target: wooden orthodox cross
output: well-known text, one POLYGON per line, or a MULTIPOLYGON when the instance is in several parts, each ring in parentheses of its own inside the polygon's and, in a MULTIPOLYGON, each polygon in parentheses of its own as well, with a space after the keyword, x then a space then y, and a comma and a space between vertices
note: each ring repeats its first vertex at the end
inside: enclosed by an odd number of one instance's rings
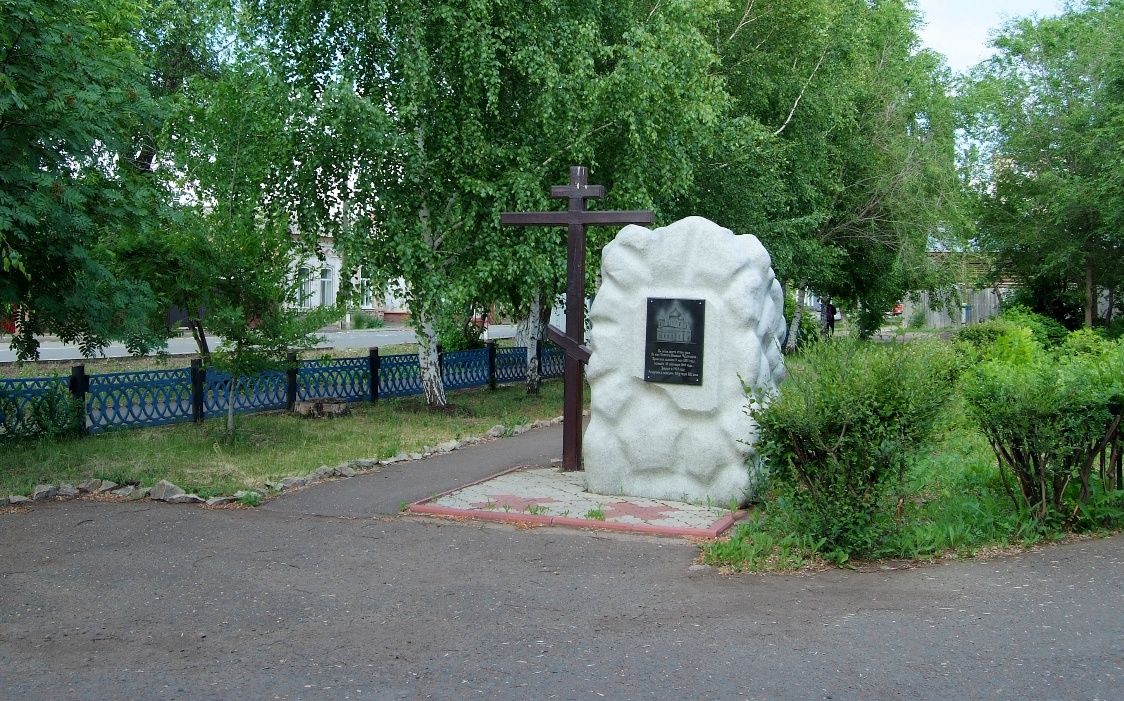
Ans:
POLYGON ((551 187, 551 197, 568 199, 569 206, 566 212, 501 213, 501 224, 520 226, 567 226, 568 232, 566 327, 564 331, 550 325, 547 330, 548 338, 565 350, 563 449, 563 469, 569 471, 581 469, 583 382, 582 364, 588 361, 591 352, 585 344, 585 246, 587 225, 652 224, 655 216, 649 211, 587 211, 585 200, 605 196, 604 186, 588 184, 588 169, 583 166, 571 166, 569 185, 551 187))

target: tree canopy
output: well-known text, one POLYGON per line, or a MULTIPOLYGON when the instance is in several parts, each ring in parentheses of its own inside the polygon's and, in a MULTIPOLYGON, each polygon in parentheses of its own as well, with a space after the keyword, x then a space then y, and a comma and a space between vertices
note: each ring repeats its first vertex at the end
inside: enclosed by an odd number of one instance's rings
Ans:
POLYGON ((12 342, 21 357, 36 356, 39 334, 51 332, 91 353, 106 344, 110 338, 124 338, 135 351, 150 347, 158 338, 148 322, 155 306, 148 287, 123 275, 107 236, 119 230, 144 228, 160 196, 151 183, 136 177, 132 169, 131 137, 137 124, 153 121, 160 106, 149 94, 145 67, 132 35, 145 9, 142 3, 126 0, 14 0, 4 3, 0 32, 0 318, 18 314, 21 333, 12 342))
POLYGON ((993 255, 997 273, 1015 277, 1028 293, 1036 310, 1077 325, 1084 307, 1084 323, 1093 323, 1097 287, 1118 288, 1124 273, 1124 200, 1121 196, 1124 123, 1124 7, 1119 2, 1096 0, 1072 4, 1057 17, 1016 19, 1007 24, 994 40, 997 55, 974 69, 964 87, 961 103, 972 147, 965 167, 978 198, 979 246, 993 255))
POLYGON ((857 320, 865 331, 874 330, 886 310, 910 291, 936 284, 926 254, 932 240, 960 225, 955 160, 953 113, 947 92, 949 75, 938 55, 919 47, 917 12, 904 0, 824 0, 794 4, 776 0, 756 0, 729 6, 712 31, 721 62, 718 70, 734 103, 729 116, 719 124, 696 187, 684 207, 725 224, 738 232, 758 234, 772 254, 779 277, 798 287, 808 287, 861 313, 857 320))

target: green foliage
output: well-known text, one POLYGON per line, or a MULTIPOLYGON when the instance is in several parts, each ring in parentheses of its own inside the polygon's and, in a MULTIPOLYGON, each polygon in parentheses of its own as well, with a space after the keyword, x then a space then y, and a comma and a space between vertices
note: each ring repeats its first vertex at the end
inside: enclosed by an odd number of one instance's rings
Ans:
POLYGON ((357 330, 374 329, 385 328, 385 322, 373 314, 362 311, 355 311, 352 315, 352 327, 357 330))
POLYGON ((769 468, 769 487, 793 506, 801 534, 822 540, 824 550, 840 557, 873 552, 892 527, 892 510, 886 502, 900 484, 906 468, 930 438, 937 420, 955 387, 956 361, 948 346, 924 343, 877 345, 841 341, 819 344, 805 351, 802 364, 794 369, 776 397, 764 406, 756 403, 750 413, 760 429, 759 451, 769 468))
MULTIPOLYGON (((1012 477, 1017 491, 1010 489, 1010 496, 1018 510, 1024 509, 1040 521, 1067 520, 1081 507, 1088 504, 1095 487, 1093 468, 1098 457, 1118 454, 1120 421, 1124 411, 1124 344, 1094 347, 1078 338, 1071 347, 1053 355, 1040 350, 1031 359, 1015 361, 999 356, 980 365, 967 376, 964 389, 970 414, 992 446, 1004 478, 1012 477), (1069 491, 1074 480, 1081 485, 1078 495, 1069 491)), ((1110 474, 1104 474, 1110 489, 1115 488, 1110 474)))
POLYGON ((604 521, 606 518, 604 511, 599 505, 591 508, 583 515, 586 520, 604 521))
POLYGON ((1049 349, 1057 346, 1065 340, 1069 332, 1059 321, 1044 315, 1039 314, 1024 306, 1018 305, 1005 305, 1000 314, 1000 318, 1016 325, 1029 329, 1038 343, 1043 347, 1049 349))
POLYGON ((1112 345, 1111 341, 1107 340, 1100 330, 1086 329, 1080 329, 1068 334, 1058 351, 1063 357, 1074 356, 1101 356, 1111 351, 1112 345))
POLYGON ((1120 3, 1093 0, 1069 4, 1053 17, 1012 19, 994 38, 995 55, 974 69, 960 92, 959 102, 970 146, 965 155, 964 181, 974 186, 978 200, 979 244, 993 259, 996 275, 1018 278, 1033 308, 1076 327, 1082 306, 1091 315, 1096 289, 1086 289, 1087 275, 1092 274, 1095 285, 1119 288, 1124 279, 1124 208, 1119 193, 1120 143, 1124 128, 1124 94, 1120 89, 1124 77, 1118 57, 1124 49, 1124 7, 1120 3))
POLYGON ((718 68, 730 97, 729 114, 715 125, 690 195, 683 202, 682 212, 706 216, 740 233, 755 233, 769 249, 777 275, 792 287, 808 287, 834 299, 861 333, 867 336, 881 326, 884 314, 909 291, 937 286, 936 272, 927 254, 930 237, 961 230, 960 188, 955 173, 953 132, 955 123, 947 88, 949 77, 936 54, 920 49, 917 33, 919 18, 911 4, 900 0, 865 2, 858 0, 758 0, 727 5, 707 31, 719 56, 718 68))
POLYGON ((21 358, 38 357, 37 335, 49 332, 77 345, 89 356, 113 339, 125 339, 133 352, 150 348, 159 340, 147 325, 154 308, 151 292, 114 258, 112 236, 147 226, 163 194, 152 183, 135 176, 130 140, 135 126, 160 110, 148 93, 144 67, 132 35, 144 6, 132 0, 9 0, 0 8, 0 318, 19 308, 21 332, 11 343, 21 358))
POLYGON ((251 507, 259 507, 262 503, 262 496, 259 492, 252 490, 244 490, 242 496, 238 499, 238 503, 244 506, 251 507))
POLYGON ((65 384, 59 383, 52 386, 40 396, 27 399, 22 404, 14 397, 0 391, 0 443, 30 438, 76 435, 85 424, 85 406, 71 395, 65 384))
POLYGON ((912 329, 920 329, 925 326, 926 316, 925 312, 922 308, 918 307, 911 315, 908 321, 908 327, 912 329))
POLYGON ((1000 336, 1013 330, 1016 326, 1008 321, 996 318, 983 322, 962 327, 955 334, 954 339, 957 343, 967 346, 981 352, 993 345, 1000 336))
POLYGON ((1103 327, 1102 332, 1105 338, 1112 340, 1124 338, 1124 315, 1117 314, 1111 321, 1103 327))
MULTIPOLYGON (((375 285, 402 277, 415 330, 428 337, 430 324, 442 317, 442 299, 499 302, 521 310, 536 292, 552 298, 563 278, 565 244, 557 229, 500 227, 498 213, 549 207, 548 188, 566 180, 569 164, 590 164, 593 180, 608 187, 605 208, 667 205, 689 187, 703 130, 716 122, 723 97, 718 79, 709 72, 714 57, 708 39, 699 31, 711 13, 710 3, 676 0, 643 8, 627 2, 500 1, 487 3, 440 0, 393 2, 330 0, 296 12, 289 0, 260 0, 247 6, 253 40, 267 49, 262 56, 286 83, 275 93, 289 96, 278 103, 291 113, 287 125, 304 125, 277 190, 298 209, 302 236, 332 235, 350 270, 360 265, 375 285)), ((609 230, 590 231, 591 251, 595 251, 609 230)), ((443 402, 443 391, 427 385, 427 397, 443 402)), ((422 373, 428 382, 439 383, 439 375, 422 373)))
POLYGON ((704 549, 704 563, 729 566, 736 570, 761 571, 782 571, 798 569, 810 563, 823 546, 823 540, 814 541, 808 536, 785 530, 777 521, 774 514, 760 514, 736 527, 730 538, 712 542, 704 549))
MULTIPOLYGON (((798 338, 797 336, 796 351, 798 352, 820 341, 824 334, 819 318, 812 308, 805 305, 802 309, 798 338)), ((783 312, 785 319, 792 321, 796 308, 796 292, 788 291, 785 295, 783 312)), ((791 329, 791 323, 787 328, 791 329)))
POLYGON ((461 304, 445 302, 441 304, 440 311, 434 322, 437 337, 443 351, 456 351, 483 347, 482 335, 484 328, 481 322, 482 312, 472 304, 461 304))

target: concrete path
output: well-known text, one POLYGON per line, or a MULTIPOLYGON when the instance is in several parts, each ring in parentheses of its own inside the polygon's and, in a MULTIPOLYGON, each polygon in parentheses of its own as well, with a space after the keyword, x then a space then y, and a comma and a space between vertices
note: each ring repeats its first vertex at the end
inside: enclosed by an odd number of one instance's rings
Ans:
POLYGON ((553 426, 498 440, 490 441, 418 461, 410 461, 383 466, 379 472, 314 486, 269 502, 261 509, 278 513, 358 518, 398 514, 404 505, 490 477, 517 466, 530 465, 549 465, 552 458, 560 457, 562 442, 561 426, 553 426))
MULTIPOLYGON (((1121 699, 1124 695, 1124 539, 1120 536, 1051 547, 1019 556, 876 572, 833 571, 807 576, 731 576, 691 568, 698 549, 685 542, 554 529, 525 529, 387 515, 412 496, 440 490, 437 475, 447 468, 462 480, 486 470, 483 448, 389 469, 378 475, 314 487, 257 510, 215 510, 147 503, 65 502, 0 516, 0 701, 38 699, 873 699, 1121 699)), ((498 465, 514 460, 539 459, 557 438, 551 430, 491 444, 498 465)))

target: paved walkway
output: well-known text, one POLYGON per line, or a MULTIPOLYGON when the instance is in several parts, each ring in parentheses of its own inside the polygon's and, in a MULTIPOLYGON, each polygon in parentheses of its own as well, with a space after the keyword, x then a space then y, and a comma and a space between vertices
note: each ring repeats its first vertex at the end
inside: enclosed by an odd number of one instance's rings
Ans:
POLYGON ((875 572, 832 571, 808 576, 732 576, 691 568, 698 550, 680 540, 430 520, 396 514, 398 502, 443 489, 434 483, 502 467, 508 462, 558 454, 557 430, 544 430, 361 478, 312 487, 257 510, 215 510, 147 503, 64 502, 0 516, 0 700, 57 699, 728 699, 1121 699, 1124 678, 1124 537, 1086 541, 998 559, 875 572))

